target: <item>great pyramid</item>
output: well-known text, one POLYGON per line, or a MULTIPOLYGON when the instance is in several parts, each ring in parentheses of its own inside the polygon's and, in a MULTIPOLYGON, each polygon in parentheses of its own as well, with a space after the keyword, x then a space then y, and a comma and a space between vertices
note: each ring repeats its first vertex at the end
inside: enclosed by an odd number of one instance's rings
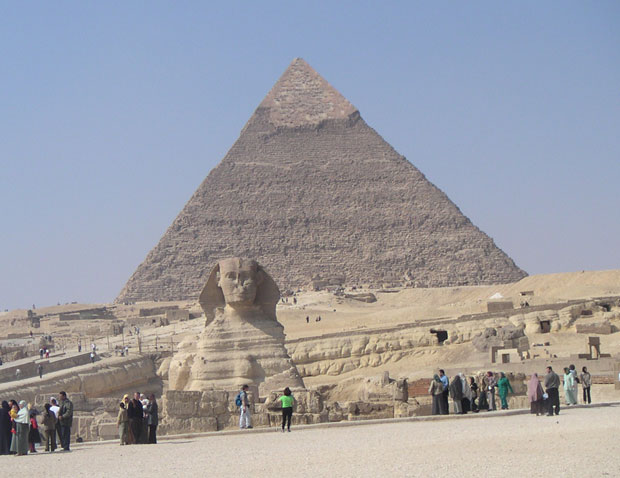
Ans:
POLYGON ((195 298, 203 287, 214 264, 221 258, 237 256, 258 259, 282 289, 307 286, 312 279, 335 280, 350 285, 408 284, 419 287, 503 283, 517 281, 526 275, 490 238, 471 223, 450 199, 364 122, 357 109, 329 84, 301 58, 293 61, 256 110, 223 160, 210 172, 158 243, 131 277, 117 298, 117 302, 149 300, 175 300, 195 298))

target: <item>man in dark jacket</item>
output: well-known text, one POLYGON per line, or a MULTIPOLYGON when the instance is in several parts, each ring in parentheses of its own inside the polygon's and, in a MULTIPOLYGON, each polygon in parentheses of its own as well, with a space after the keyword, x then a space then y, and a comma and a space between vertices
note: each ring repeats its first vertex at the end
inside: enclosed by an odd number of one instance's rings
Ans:
POLYGON ((130 444, 139 444, 141 441, 143 414, 143 406, 140 400, 140 393, 135 391, 134 398, 129 403, 127 413, 128 411, 129 425, 129 438, 130 444))
POLYGON ((545 389, 548 396, 548 416, 553 416, 555 406, 555 415, 559 415, 560 409, 559 393, 558 391, 560 384, 560 379, 558 375, 553 371, 551 366, 547 366, 547 373, 544 380, 545 389))
POLYGON ((73 404, 67 397, 66 392, 61 391, 59 395, 60 401, 60 406, 58 416, 58 421, 60 425, 61 443, 62 449, 67 452, 70 451, 70 439, 73 416, 73 404))

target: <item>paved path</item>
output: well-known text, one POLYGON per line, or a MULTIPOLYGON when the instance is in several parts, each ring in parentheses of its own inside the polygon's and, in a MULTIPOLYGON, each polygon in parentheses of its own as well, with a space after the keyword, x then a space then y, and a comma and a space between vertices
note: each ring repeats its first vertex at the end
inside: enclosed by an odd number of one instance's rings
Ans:
POLYGON ((10 469, 15 476, 27 476, 39 470, 50 476, 93 477, 138 475, 151 477, 170 476, 197 477, 212 476, 281 477, 359 477, 418 476, 426 478, 440 476, 528 477, 532 476, 597 477, 620 476, 620 406, 565 409, 558 417, 538 417, 527 414, 509 415, 494 414, 478 418, 399 422, 358 426, 294 429, 292 433, 240 433, 164 441, 159 444, 123 447, 113 443, 76 445, 71 453, 38 454, 21 457, 0 457, 0 469, 10 469))

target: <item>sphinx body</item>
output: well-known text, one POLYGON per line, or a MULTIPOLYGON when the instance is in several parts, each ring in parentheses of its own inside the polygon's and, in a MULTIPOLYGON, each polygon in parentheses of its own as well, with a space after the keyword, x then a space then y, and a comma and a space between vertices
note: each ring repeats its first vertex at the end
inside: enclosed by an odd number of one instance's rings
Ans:
POLYGON ((279 290, 273 281, 255 261, 237 258, 221 260, 213 269, 200 297, 200 302, 206 317, 206 326, 201 334, 180 344, 180 353, 173 358, 169 372, 170 388, 178 390, 236 390, 243 384, 258 385, 260 394, 286 387, 303 387, 303 382, 284 345, 285 337, 282 325, 276 319, 275 308, 280 296, 279 290))

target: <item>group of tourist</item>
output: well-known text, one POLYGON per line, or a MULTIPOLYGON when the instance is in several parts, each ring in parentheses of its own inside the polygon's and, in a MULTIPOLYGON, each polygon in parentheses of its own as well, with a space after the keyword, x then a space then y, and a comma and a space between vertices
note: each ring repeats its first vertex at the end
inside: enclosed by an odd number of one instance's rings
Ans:
MULTIPOLYGON (((510 383, 504 372, 497 374, 489 371, 478 378, 472 376, 467 377, 461 372, 450 380, 441 368, 431 381, 428 391, 432 398, 431 414, 436 415, 449 415, 449 397, 453 402, 453 414, 465 414, 469 412, 490 411, 496 410, 496 393, 499 397, 502 411, 508 409, 507 395, 514 392, 510 383)), ((549 365, 544 380, 544 390, 537 373, 533 373, 528 384, 528 395, 531 406, 531 413, 538 415, 558 415, 560 410, 559 391, 561 383, 560 378, 549 365)), ((583 385, 583 403, 591 403, 590 389, 592 381, 591 376, 586 367, 582 367, 582 372, 578 378, 575 366, 571 365, 564 369, 564 375, 563 386, 567 405, 577 405, 578 385, 583 385)))
POLYGON ((67 397, 64 391, 59 394, 59 402, 53 397, 45 404, 40 423, 36 420, 40 412, 24 400, 17 402, 16 400, 2 401, 0 411, 0 455, 12 454, 19 456, 37 452, 36 445, 45 442, 45 451, 54 452, 57 448, 57 442, 61 444, 62 451, 70 452, 70 436, 73 419, 73 404, 67 397))
POLYGON ((453 414, 465 414, 471 411, 476 413, 481 410, 496 411, 495 395, 497 390, 501 400, 501 409, 508 409, 507 397, 508 393, 513 391, 510 383, 502 371, 498 378, 494 373, 489 371, 478 380, 474 376, 467 377, 462 373, 457 374, 451 381, 441 368, 430 383, 429 392, 432 396, 432 415, 449 415, 449 397, 453 402, 453 414))
MULTIPOLYGON (((251 429, 252 427, 250 403, 249 396, 248 397, 249 385, 245 384, 235 399, 235 403, 239 408, 240 412, 239 425, 239 429, 251 429)), ((293 408, 295 400, 289 387, 285 387, 281 396, 276 400, 280 403, 282 415, 282 423, 281 428, 282 432, 291 431, 291 423, 293 412, 293 408)))
MULTIPOLYGON (((562 384, 559 375, 549 366, 546 370, 546 374, 544 378, 544 391, 537 373, 533 374, 528 384, 528 395, 531 406, 531 413, 538 415, 549 415, 547 416, 559 415, 560 407, 559 389, 562 384)), ((564 368, 563 385, 565 402, 568 406, 577 404, 578 388, 579 384, 582 384, 583 394, 583 403, 591 404, 591 392, 592 378, 585 365, 578 377, 575 366, 571 364, 570 366, 564 368)))
POLYGON ((119 405, 119 410, 117 418, 117 423, 119 430, 120 445, 139 444, 157 444, 156 433, 159 421, 159 414, 158 405, 153 393, 147 397, 139 392, 135 392, 133 398, 129 400, 129 395, 125 394, 119 405))

